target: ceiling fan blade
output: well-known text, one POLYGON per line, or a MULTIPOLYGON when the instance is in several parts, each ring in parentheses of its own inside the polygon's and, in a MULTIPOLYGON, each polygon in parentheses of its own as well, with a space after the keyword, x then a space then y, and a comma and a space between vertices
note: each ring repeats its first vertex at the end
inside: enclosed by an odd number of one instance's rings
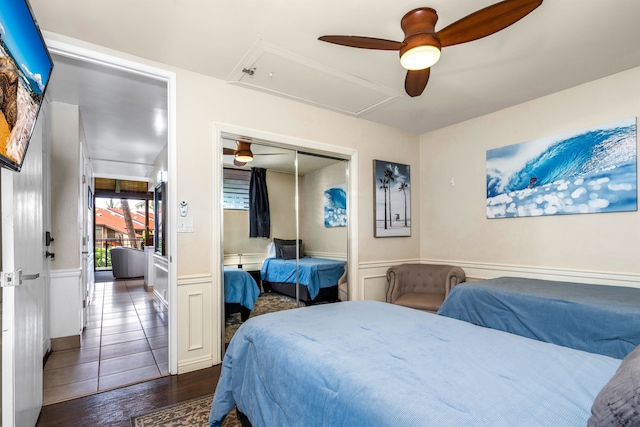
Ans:
POLYGON ((408 95, 412 97, 420 96, 424 90, 426 86, 429 79, 430 73, 430 67, 422 70, 408 70, 405 81, 405 89, 408 95))
POLYGON ((543 0, 505 0, 477 11, 457 21, 437 32, 436 36, 440 40, 442 47, 454 45, 476 40, 495 33, 513 24, 524 17, 542 4, 543 0))
POLYGON ((234 162, 234 165, 239 167, 247 165, 246 164, 246 162, 240 162, 234 159, 233 164, 234 162))
POLYGON ((236 151, 236 150, 231 149, 227 148, 222 148, 223 155, 235 155, 236 151))
POLYGON ((382 39, 368 37, 352 36, 329 35, 319 37, 319 40, 335 44, 351 47, 367 49, 386 50, 398 50, 403 47, 406 43, 382 39))

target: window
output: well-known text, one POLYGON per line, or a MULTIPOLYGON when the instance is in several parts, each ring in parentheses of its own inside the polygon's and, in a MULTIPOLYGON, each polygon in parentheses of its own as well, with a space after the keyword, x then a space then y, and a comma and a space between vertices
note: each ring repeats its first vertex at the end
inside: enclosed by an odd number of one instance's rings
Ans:
POLYGON ((251 172, 248 170, 244 170, 228 168, 223 168, 223 209, 228 210, 249 210, 249 192, 251 172))

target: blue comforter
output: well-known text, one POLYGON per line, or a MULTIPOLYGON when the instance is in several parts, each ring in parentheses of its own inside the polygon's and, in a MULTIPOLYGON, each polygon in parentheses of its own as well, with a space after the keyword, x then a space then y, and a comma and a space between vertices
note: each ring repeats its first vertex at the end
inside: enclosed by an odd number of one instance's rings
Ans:
POLYGON ((620 360, 555 345, 400 306, 371 301, 353 301, 300 308, 256 317, 245 322, 234 335, 224 359, 221 374, 213 400, 210 421, 211 426, 220 426, 226 414, 236 405, 249 419, 254 427, 321 426, 370 427, 525 426, 586 426, 594 398, 620 365, 620 360))
MULTIPOLYGON (((345 271, 344 262, 320 258, 304 257, 299 259, 299 283, 307 286, 309 294, 312 299, 318 295, 320 288, 335 286, 345 271)), ((296 259, 286 260, 279 258, 268 258, 264 260, 261 271, 261 278, 271 282, 296 283, 296 259)))
POLYGON ((260 290, 255 281, 248 272, 237 268, 236 267, 224 266, 224 295, 226 303, 238 303, 247 308, 253 311, 255 303, 260 293, 260 290))
POLYGON ((460 284, 454 287, 440 309, 438 314, 544 341, 622 359, 640 343, 640 289, 509 277, 460 284))

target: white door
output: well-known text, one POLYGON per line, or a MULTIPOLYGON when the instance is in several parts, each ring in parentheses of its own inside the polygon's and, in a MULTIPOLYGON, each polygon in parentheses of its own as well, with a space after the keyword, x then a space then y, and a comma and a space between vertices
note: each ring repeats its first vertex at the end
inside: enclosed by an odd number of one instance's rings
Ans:
POLYGON ((43 314, 45 310, 45 294, 44 277, 48 274, 44 260, 43 199, 43 161, 42 120, 38 120, 21 172, 17 173, 1 169, 2 247, 2 272, 22 271, 22 284, 18 283, 16 274, 15 286, 3 286, 2 337, 2 426, 7 427, 35 426, 42 406, 43 380, 43 314))

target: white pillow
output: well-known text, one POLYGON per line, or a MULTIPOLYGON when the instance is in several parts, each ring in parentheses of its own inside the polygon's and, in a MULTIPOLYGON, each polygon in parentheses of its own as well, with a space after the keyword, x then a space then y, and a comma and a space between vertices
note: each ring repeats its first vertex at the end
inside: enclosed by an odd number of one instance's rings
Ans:
POLYGON ((277 257, 275 244, 274 242, 270 242, 267 249, 267 257, 270 258, 275 258, 277 257))

